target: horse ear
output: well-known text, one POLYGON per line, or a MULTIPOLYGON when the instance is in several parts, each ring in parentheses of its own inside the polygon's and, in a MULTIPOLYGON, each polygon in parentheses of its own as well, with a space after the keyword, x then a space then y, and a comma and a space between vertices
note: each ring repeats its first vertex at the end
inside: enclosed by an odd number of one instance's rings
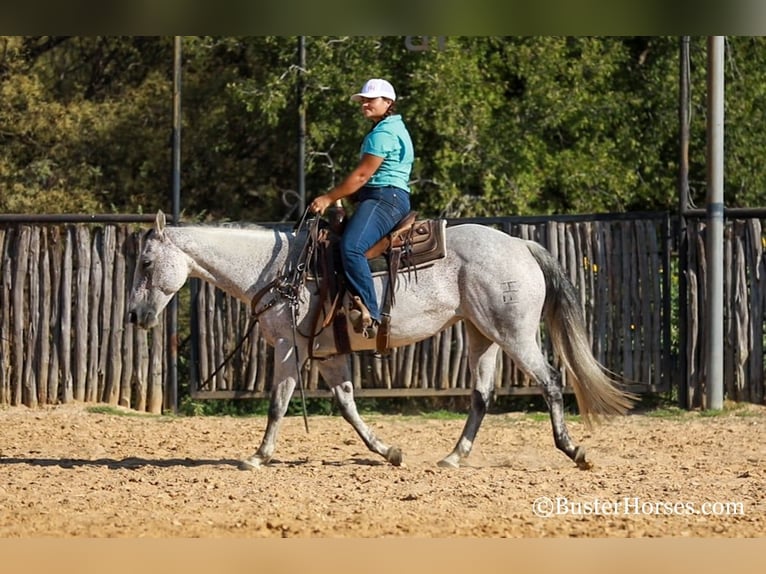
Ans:
POLYGON ((163 237, 163 233, 166 223, 166 219, 165 215, 162 210, 158 210, 155 220, 155 230, 158 236, 161 238, 163 237))

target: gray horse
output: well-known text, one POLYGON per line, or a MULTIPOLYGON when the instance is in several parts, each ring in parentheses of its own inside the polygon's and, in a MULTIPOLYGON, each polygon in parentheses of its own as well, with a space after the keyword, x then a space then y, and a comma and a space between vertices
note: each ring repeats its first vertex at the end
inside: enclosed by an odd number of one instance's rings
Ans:
MULTIPOLYGON (((496 357, 501 349, 538 384, 549 408, 555 445, 581 468, 591 468, 583 447, 573 443, 565 424, 561 380, 542 353, 537 338, 540 321, 543 317, 555 351, 575 392, 580 414, 587 424, 604 416, 625 414, 634 400, 593 356, 574 287, 551 254, 540 245, 485 226, 469 224, 447 228, 447 256, 413 275, 402 274, 397 282, 390 326, 390 346, 397 347, 418 342, 461 320, 465 322, 472 391, 470 412, 454 450, 437 464, 456 468, 468 456, 493 394, 496 357)), ((165 216, 159 212, 153 229, 146 234, 137 262, 128 311, 130 321, 145 329, 155 326, 164 307, 191 276, 202 279, 249 304, 256 294, 267 292, 281 270, 289 267, 306 240, 305 234, 258 228, 245 229, 209 226, 165 226, 165 216)), ((261 299, 260 333, 275 350, 275 368, 266 430, 258 450, 240 466, 252 470, 273 459, 278 430, 298 381, 298 366, 308 358, 308 339, 299 334, 309 332, 314 307, 320 303, 315 290, 302 287, 297 311, 276 293, 261 299), (293 330, 293 315, 298 328, 293 330)), ((402 464, 402 451, 381 441, 359 416, 354 399, 349 362, 343 354, 321 360, 318 370, 334 396, 344 419, 350 423, 368 448, 394 465, 402 464)), ((375 341, 352 333, 352 350, 373 350, 375 341)), ((375 278, 376 291, 381 298, 387 277, 375 278)))

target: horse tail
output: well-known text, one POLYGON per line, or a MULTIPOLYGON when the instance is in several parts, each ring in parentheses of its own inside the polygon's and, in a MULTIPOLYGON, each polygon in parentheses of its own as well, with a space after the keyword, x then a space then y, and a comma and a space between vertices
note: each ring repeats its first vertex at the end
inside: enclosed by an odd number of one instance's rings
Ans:
POLYGON ((553 346, 554 352, 567 374, 567 380, 574 390, 580 413, 585 424, 589 426, 604 416, 624 415, 632 406, 637 396, 624 390, 621 383, 611 372, 598 362, 593 354, 589 341, 582 309, 579 303, 574 286, 552 254, 538 243, 528 241, 527 246, 540 267, 545 278, 546 290, 543 312, 544 318, 553 346))

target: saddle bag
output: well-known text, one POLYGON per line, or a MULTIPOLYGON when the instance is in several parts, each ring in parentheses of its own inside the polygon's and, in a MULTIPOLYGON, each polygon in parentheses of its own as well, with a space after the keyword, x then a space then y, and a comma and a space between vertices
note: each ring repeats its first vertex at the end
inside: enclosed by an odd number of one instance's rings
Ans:
POLYGON ((446 219, 438 220, 424 220, 415 222, 406 237, 401 236, 393 241, 392 248, 402 248, 400 265, 403 267, 416 266, 442 258, 446 256, 446 248, 444 237, 446 226, 446 219))
POLYGON ((438 219, 416 220, 416 212, 412 212, 388 235, 371 247, 366 254, 373 274, 387 270, 389 263, 382 255, 388 254, 397 256, 399 269, 406 270, 417 268, 446 256, 446 220, 438 219))

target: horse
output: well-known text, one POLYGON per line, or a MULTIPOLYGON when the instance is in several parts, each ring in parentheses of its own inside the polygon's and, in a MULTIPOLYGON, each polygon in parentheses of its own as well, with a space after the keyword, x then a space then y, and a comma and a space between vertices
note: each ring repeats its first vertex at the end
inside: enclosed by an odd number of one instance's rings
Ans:
MULTIPOLYGON (((574 444, 565 423, 562 382, 558 371, 545 359, 537 335, 543 319, 555 353, 573 388, 581 419, 588 425, 628 412, 636 398, 593 355, 575 288, 551 253, 538 243, 516 237, 481 224, 461 224, 446 228, 446 256, 412 274, 401 273, 395 284, 395 304, 390 311, 390 347, 400 347, 423 340, 462 320, 465 326, 471 387, 470 409, 461 434, 452 451, 437 462, 438 466, 456 468, 468 457, 493 396, 497 354, 502 350, 539 386, 548 408, 555 446, 583 470, 593 466, 583 446, 574 444)), ((128 320, 144 330, 156 325, 163 309, 190 277, 202 279, 241 301, 254 305, 262 336, 274 349, 274 376, 270 393, 267 423, 259 448, 251 457, 241 461, 239 468, 253 470, 269 463, 274 455, 279 428, 300 377, 301 369, 310 356, 308 335, 317 305, 322 305, 317 290, 304 283, 297 294, 299 305, 278 293, 279 274, 294 265, 307 240, 307 229, 279 230, 255 225, 249 228, 209 225, 166 226, 164 213, 159 211, 152 228, 145 232, 128 301, 128 320)), ((384 443, 361 418, 355 404, 349 357, 339 354, 325 357, 318 364, 319 375, 328 386, 342 415, 369 449, 396 467, 403 463, 402 448, 384 443)), ((374 350, 376 342, 357 333, 350 333, 351 351, 374 350)), ((375 275, 374 281, 379 300, 390 277, 385 273, 375 275)))

